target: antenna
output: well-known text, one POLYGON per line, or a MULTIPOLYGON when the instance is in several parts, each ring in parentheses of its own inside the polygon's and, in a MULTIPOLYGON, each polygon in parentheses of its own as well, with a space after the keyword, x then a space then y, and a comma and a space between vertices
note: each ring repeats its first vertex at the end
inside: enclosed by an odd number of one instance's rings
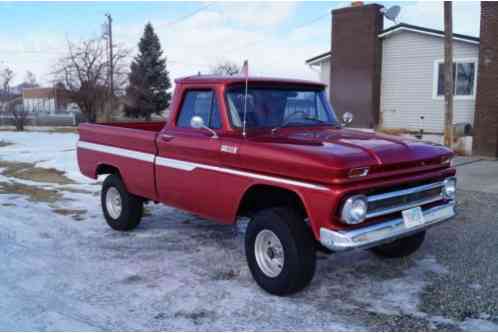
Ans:
POLYGON ((241 71, 245 78, 245 92, 244 96, 243 125, 243 129, 242 134, 244 138, 245 138, 247 134, 246 131, 246 123, 247 105, 248 85, 249 73, 249 69, 248 60, 245 60, 243 65, 241 71))
POLYGON ((384 15, 387 19, 395 23, 396 23, 397 17, 399 16, 401 9, 402 8, 398 5, 394 5, 387 9, 385 8, 381 8, 380 10, 384 15))

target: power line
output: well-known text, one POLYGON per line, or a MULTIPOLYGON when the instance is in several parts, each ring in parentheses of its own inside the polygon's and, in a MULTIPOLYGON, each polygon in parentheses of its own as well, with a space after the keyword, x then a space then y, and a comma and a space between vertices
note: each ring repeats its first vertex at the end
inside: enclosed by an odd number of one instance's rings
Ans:
POLYGON ((326 13, 326 14, 321 15, 317 17, 316 17, 310 21, 307 22, 303 24, 297 26, 293 28, 292 29, 292 30, 296 30, 312 24, 321 20, 326 17, 329 17, 330 13, 326 13))
POLYGON ((192 12, 185 15, 173 21, 166 24, 165 27, 170 27, 175 25, 189 18, 194 16, 200 12, 214 5, 214 3, 209 3, 205 5, 198 8, 192 12))
MULTIPOLYGON (((4 50, 0 49, 0 52, 4 53, 27 54, 64 54, 67 52, 64 50, 59 50, 55 49, 49 50, 12 50, 6 49, 4 50)), ((194 16, 212 6, 216 3, 209 3, 204 5, 191 12, 172 21, 165 25, 166 27, 170 27, 175 25, 185 20, 194 16)), ((329 12, 316 17, 311 20, 299 25, 293 27, 290 31, 293 31, 313 24, 329 16, 329 12)), ((230 53, 252 45, 260 43, 266 40, 265 38, 245 43, 241 45, 222 52, 226 53, 230 53)), ((191 66, 208 67, 208 64, 203 64, 189 63, 182 61, 176 61, 171 59, 167 59, 169 63, 187 66, 191 66)))
MULTIPOLYGON (((47 51, 49 52, 38 50, 4 50, 0 49, 0 53, 11 53, 20 54, 24 53, 29 54, 64 54, 67 52, 65 51, 47 51)), ((202 63, 197 63, 181 61, 176 60, 167 58, 167 63, 170 64, 175 64, 184 66, 195 67, 209 67, 209 65, 205 63, 201 64, 202 63)), ((0 61, 0 65, 1 65, 7 62, 4 61, 0 61)), ((37 62, 40 60, 35 59, 31 59, 34 61, 32 62, 37 62)))
MULTIPOLYGON (((195 10, 168 23, 164 26, 169 27, 175 25, 189 18, 194 16, 200 12, 216 4, 214 3, 208 3, 205 5, 200 7, 195 10)), ((41 54, 56 53, 66 53, 66 51, 64 50, 53 49, 51 50, 30 50, 28 49, 22 50, 4 49, 0 49, 0 52, 11 53, 37 53, 41 54)))
MULTIPOLYGON (((291 31, 293 31, 313 24, 317 22, 330 15, 331 14, 327 13, 322 15, 321 15, 311 20, 300 25, 294 26, 296 27, 291 28, 291 31)), ((225 53, 230 53, 238 50, 242 48, 256 44, 257 44, 266 40, 265 38, 261 39, 258 39, 258 40, 246 43, 241 46, 230 49, 227 51, 222 51, 225 53)))

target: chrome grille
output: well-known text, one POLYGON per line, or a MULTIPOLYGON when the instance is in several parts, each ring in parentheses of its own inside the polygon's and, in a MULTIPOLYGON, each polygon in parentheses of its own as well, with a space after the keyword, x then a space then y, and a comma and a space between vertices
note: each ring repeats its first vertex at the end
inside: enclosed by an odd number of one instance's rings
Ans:
POLYGON ((438 182, 407 188, 400 190, 384 193, 368 196, 368 208, 367 219, 398 212, 407 209, 439 201, 443 199, 442 188, 444 184, 441 180, 440 182, 438 182))

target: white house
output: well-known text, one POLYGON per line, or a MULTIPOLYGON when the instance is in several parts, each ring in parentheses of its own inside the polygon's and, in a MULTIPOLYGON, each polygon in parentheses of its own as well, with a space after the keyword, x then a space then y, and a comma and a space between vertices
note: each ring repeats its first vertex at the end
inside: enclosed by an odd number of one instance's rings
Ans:
POLYGON ((23 108, 31 113, 46 114, 65 114, 77 112, 79 109, 77 105, 69 101, 67 94, 63 89, 55 87, 42 87, 38 88, 28 88, 22 90, 23 108))
MULTIPOLYGON (((438 134, 443 133, 445 104, 444 99, 444 32, 400 24, 384 31, 379 37, 382 39, 382 55, 380 113, 383 128, 403 128, 414 130, 422 128, 427 132, 438 134)), ((455 35, 453 44, 454 72, 454 123, 473 123, 474 119, 479 51, 479 39, 474 37, 455 35)))
MULTIPOLYGON (((380 80, 372 80, 372 85, 379 84, 380 94, 378 112, 378 121, 376 125, 385 128, 418 131, 423 128, 425 133, 437 135, 442 135, 444 127, 444 76, 442 71, 444 55, 444 35, 442 31, 416 26, 401 23, 384 30, 376 35, 381 44, 380 75, 380 80)), ((454 70, 455 85, 454 90, 454 123, 468 123, 473 124, 474 119, 479 51, 479 38, 465 35, 454 34, 453 52, 455 61, 454 70)), ((331 81, 334 47, 332 52, 323 53, 307 60, 306 63, 317 71, 319 80, 332 89, 336 83, 331 81)), ((356 70, 352 65, 351 74, 356 70)))

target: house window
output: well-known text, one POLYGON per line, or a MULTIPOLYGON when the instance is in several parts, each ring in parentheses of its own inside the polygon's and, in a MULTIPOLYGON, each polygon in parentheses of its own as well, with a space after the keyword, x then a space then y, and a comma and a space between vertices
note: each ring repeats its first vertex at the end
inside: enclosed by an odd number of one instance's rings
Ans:
MULTIPOLYGON (((475 93, 476 77, 477 65, 475 60, 463 61, 458 60, 453 63, 453 92, 455 97, 474 97, 475 93)), ((437 97, 444 97, 445 92, 444 63, 443 61, 437 62, 437 84, 436 88, 437 97)))

